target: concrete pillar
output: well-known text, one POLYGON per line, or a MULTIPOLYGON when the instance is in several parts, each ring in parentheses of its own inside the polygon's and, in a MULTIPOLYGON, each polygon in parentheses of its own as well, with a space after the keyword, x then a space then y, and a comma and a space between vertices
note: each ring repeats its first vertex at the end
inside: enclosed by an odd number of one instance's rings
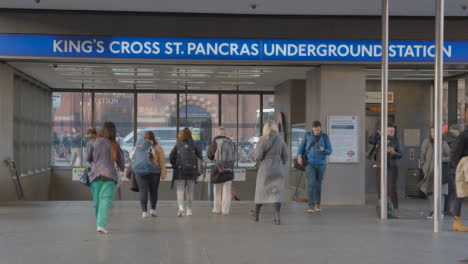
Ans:
POLYGON ((449 80, 448 83, 448 118, 447 122, 449 126, 451 125, 458 124, 458 80, 449 80))
POLYGON ((3 164, 3 160, 8 159, 13 159, 14 152, 14 148, 13 144, 14 140, 14 88, 14 72, 7 65, 0 63, 0 136, 0 201, 5 201, 16 200, 16 194, 15 187, 11 179, 9 168, 3 164))
MULTIPOLYGON (((321 121, 323 130, 327 133, 327 121, 329 115, 357 115, 359 124, 359 152, 360 162, 357 164, 328 164, 326 173, 323 184, 322 195, 322 204, 365 204, 365 165, 364 144, 366 144, 365 137, 365 89, 366 83, 365 68, 360 66, 338 66, 330 65, 313 69, 307 73, 306 98, 306 117, 308 130, 311 128, 312 121, 317 120, 321 121)), ((333 137, 329 140, 333 143, 333 137)))
MULTIPOLYGON (((291 127, 293 124, 304 123, 305 121, 305 92, 306 80, 288 80, 275 87, 275 110, 277 114, 282 113, 284 114, 284 126, 286 130, 286 142, 291 153, 291 127)), ((291 178, 291 159, 286 166, 286 171, 287 175, 286 184, 284 195, 284 201, 291 201, 293 193, 292 192, 295 187, 296 180, 291 178)))

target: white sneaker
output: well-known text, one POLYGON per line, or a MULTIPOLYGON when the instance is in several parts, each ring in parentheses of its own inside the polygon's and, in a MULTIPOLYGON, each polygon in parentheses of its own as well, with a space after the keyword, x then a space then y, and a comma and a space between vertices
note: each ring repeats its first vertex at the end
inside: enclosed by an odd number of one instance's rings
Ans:
POLYGON ((150 215, 146 212, 143 212, 142 214, 142 218, 148 218, 149 216, 150 215))
POLYGON ((150 215, 156 217, 157 217, 156 210, 151 209, 150 211, 150 215))
POLYGON ((177 217, 183 217, 184 215, 184 210, 180 209, 178 212, 177 217))
POLYGON ((108 232, 105 228, 101 227, 98 227, 97 230, 97 232, 104 234, 107 234, 108 232))
POLYGON ((192 216, 193 214, 191 209, 187 209, 186 215, 188 216, 192 216))
POLYGON ((213 208, 212 211, 212 213, 217 214, 221 214, 221 212, 213 208))

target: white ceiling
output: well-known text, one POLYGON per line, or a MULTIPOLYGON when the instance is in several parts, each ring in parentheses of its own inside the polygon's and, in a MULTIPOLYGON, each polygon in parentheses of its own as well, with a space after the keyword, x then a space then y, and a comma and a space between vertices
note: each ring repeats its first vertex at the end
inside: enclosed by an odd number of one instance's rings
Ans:
MULTIPOLYGON (((184 90, 186 84, 189 90, 212 90, 235 91, 238 84, 241 91, 273 91, 276 86, 288 80, 295 79, 306 79, 306 74, 313 67, 289 66, 261 66, 189 65, 133 64, 125 64, 68 63, 32 62, 8 62, 11 66, 38 80, 52 88, 69 89, 81 89, 83 84, 86 89, 134 89, 135 84, 138 90, 184 90)), ((390 68, 389 73, 389 80, 424 81, 434 81, 434 70, 429 68, 390 68)), ((381 70, 369 68, 366 72, 366 80, 381 80, 381 70)), ((467 73, 468 69, 444 69, 444 77, 448 77, 467 73)))
MULTIPOLYGON (((287 15, 381 15, 381 0, 291 0, 287 1, 283 0, 172 0, 0 0, 0 8, 41 9, 68 10, 126 11, 147 12, 205 13, 218 14, 264 14, 287 15), (257 8, 252 8, 253 4, 257 8)), ((435 12, 435 0, 389 0, 390 15, 397 16, 433 16, 435 12)), ((445 16, 468 16, 468 0, 445 0, 445 16)))
POLYGON ((30 76, 53 88, 81 89, 83 83, 85 88, 94 89, 133 89, 135 84, 138 89, 165 90, 184 90, 186 84, 190 90, 236 90, 236 84, 243 91, 273 91, 275 86, 289 79, 305 79, 307 71, 312 67, 244 66, 212 66, 198 65, 194 66, 176 65, 125 64, 65 63, 9 62, 10 65, 30 76))

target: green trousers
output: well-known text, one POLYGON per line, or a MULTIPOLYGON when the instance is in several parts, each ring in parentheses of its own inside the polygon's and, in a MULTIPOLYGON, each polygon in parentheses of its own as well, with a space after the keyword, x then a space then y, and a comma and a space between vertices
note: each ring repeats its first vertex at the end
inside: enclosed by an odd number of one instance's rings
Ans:
POLYGON ((105 182, 96 180, 91 183, 91 189, 95 205, 95 213, 96 217, 97 227, 101 227, 106 228, 107 224, 108 211, 112 201, 114 194, 115 187, 116 183, 113 181, 107 181, 105 182))

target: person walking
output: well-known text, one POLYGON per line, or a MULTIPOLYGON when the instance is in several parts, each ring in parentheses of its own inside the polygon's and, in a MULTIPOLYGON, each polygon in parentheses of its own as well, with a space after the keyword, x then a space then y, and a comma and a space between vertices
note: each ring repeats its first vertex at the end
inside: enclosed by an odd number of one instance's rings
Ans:
POLYGON ((118 181, 119 173, 116 169, 116 164, 120 171, 124 171, 124 157, 123 152, 116 140, 116 128, 114 123, 110 122, 105 122, 100 130, 98 138, 91 145, 86 159, 91 165, 91 169, 88 175, 91 183, 91 189, 95 206, 95 211, 97 227, 97 231, 101 233, 108 233, 107 226, 108 211, 112 201, 116 184, 118 181))
POLYGON ((197 179, 200 175, 199 170, 199 163, 203 158, 200 149, 194 144, 191 132, 189 128, 184 128, 180 133, 177 143, 172 150, 169 156, 170 162, 173 168, 173 177, 171 189, 175 183, 177 191, 178 211, 177 217, 181 217, 185 215, 190 216, 193 214, 192 210, 192 206, 194 187, 197 179))
POLYGON ((226 134, 224 127, 219 127, 216 131, 216 136, 209 148, 207 154, 208 159, 215 161, 211 168, 211 183, 213 183, 214 199, 214 207, 212 211, 213 213, 218 214, 228 215, 230 210, 231 202, 231 192, 232 182, 234 178, 234 167, 236 159, 236 148, 234 143, 226 134))
POLYGON ((133 166, 133 170, 135 173, 140 195, 140 203, 142 211, 142 217, 147 218, 151 216, 157 217, 156 209, 158 198, 158 192, 160 180, 166 178, 166 171, 164 151, 161 146, 158 145, 154 133, 151 131, 147 131, 143 139, 138 139, 135 149, 132 152, 130 156, 133 166), (148 192, 150 199, 150 204, 151 208, 149 214, 147 209, 148 201, 148 192))
MULTIPOLYGON (((434 197, 433 193, 434 189, 434 128, 431 128, 429 138, 424 140, 421 149, 421 153, 420 162, 422 170, 424 177, 417 185, 420 190, 425 193, 429 200, 431 210, 427 218, 429 219, 433 219, 434 207, 434 197)), ((442 191, 443 197, 448 194, 448 180, 449 175, 448 168, 448 164, 450 160, 450 148, 446 141, 443 141, 442 148, 442 162, 446 164, 444 167, 447 169, 443 171, 444 177, 447 181, 447 182, 442 185, 442 191)))
MULTIPOLYGON (((391 200, 393 207, 393 217, 398 218, 399 216, 399 208, 398 201, 397 184, 399 173, 399 161, 402 157, 402 148, 396 132, 396 128, 391 122, 387 128, 388 143, 387 152, 387 193, 391 200)), ((381 197, 381 186, 380 163, 381 157, 380 150, 381 146, 380 141, 380 136, 381 132, 379 129, 369 138, 368 143, 374 146, 375 151, 375 155, 373 157, 377 164, 375 167, 376 168, 376 179, 378 195, 379 201, 381 197)))
POLYGON ((70 166, 81 166, 82 157, 81 144, 81 133, 78 128, 72 128, 71 142, 72 154, 70 166))
POLYGON ((308 182, 309 207, 307 211, 311 213, 322 211, 321 204, 322 184, 326 168, 326 156, 332 154, 332 147, 328 135, 322 132, 320 121, 314 121, 312 125, 312 131, 308 132, 304 137, 298 150, 298 162, 301 166, 305 163, 305 171, 307 176, 308 182), (303 159, 305 154, 308 159, 303 159))
MULTIPOLYGON (((468 156, 468 129, 465 129, 457 138, 451 151, 451 158, 452 166, 457 169, 456 176, 456 183, 460 177, 463 172, 463 167, 468 165, 464 163, 468 163, 468 161, 464 158, 468 156), (462 169, 461 173, 459 173, 459 169, 462 169), (460 164, 462 159, 464 162, 460 164), (463 166, 458 167, 458 165, 463 165, 463 166)), ((457 197, 454 204, 454 214, 453 231, 464 232, 468 232, 468 227, 464 226, 461 220, 461 211, 464 199, 459 193, 463 193, 465 190, 459 187, 457 182, 456 187, 457 197)))
POLYGON ((285 185, 286 172, 284 166, 288 160, 289 156, 288 150, 284 139, 278 135, 279 133, 278 128, 274 121, 268 120, 263 128, 263 134, 257 144, 255 154, 258 166, 255 195, 255 208, 251 211, 251 215, 254 221, 258 222, 260 210, 263 204, 273 204, 275 209, 275 215, 273 223, 280 226, 280 211, 282 198, 285 185))
MULTIPOLYGON (((456 168, 453 166, 452 162, 449 162, 449 175, 448 190, 448 194, 445 198, 444 203, 444 216, 454 216, 452 212, 452 203, 456 198, 455 176, 455 172, 456 168)), ((444 133, 443 138, 449 146, 451 150, 455 148, 456 140, 461 133, 461 129, 459 125, 451 125, 448 132, 444 133)))

